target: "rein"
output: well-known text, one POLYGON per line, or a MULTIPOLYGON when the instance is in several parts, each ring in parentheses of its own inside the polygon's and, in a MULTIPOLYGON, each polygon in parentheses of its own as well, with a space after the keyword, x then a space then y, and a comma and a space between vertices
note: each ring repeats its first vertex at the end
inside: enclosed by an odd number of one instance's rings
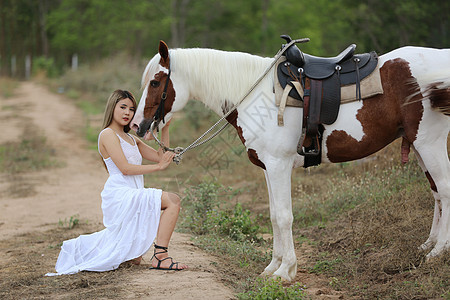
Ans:
MULTIPOLYGON (((173 148, 169 148, 164 145, 154 134, 154 130, 157 126, 159 122, 156 121, 156 112, 155 117, 150 127, 151 134, 160 147, 165 151, 170 151, 176 153, 174 160, 177 165, 181 162, 182 156, 187 150, 193 149, 206 143, 212 139, 225 129, 230 123, 226 123, 219 129, 209 137, 202 141, 203 138, 207 135, 224 120, 240 105, 259 84, 265 77, 273 67, 279 59, 289 47, 296 43, 304 43, 309 41, 309 38, 303 38, 291 41, 279 50, 271 64, 265 71, 256 81, 249 90, 242 98, 239 102, 235 104, 232 108, 203 134, 193 142, 185 148, 179 147, 173 148)), ((160 106, 164 101, 167 96, 166 91, 170 75, 170 66, 169 69, 169 73, 164 91, 161 97, 161 101, 160 106), (165 99, 162 98, 165 93, 165 99)), ((159 106, 157 112, 158 112, 160 108, 159 106)))

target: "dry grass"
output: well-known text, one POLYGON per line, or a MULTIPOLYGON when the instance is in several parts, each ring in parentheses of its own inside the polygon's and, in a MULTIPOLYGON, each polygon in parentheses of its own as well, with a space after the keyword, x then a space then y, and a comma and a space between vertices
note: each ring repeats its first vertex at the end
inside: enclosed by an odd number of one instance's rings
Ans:
POLYGON ((84 222, 73 229, 59 227, 45 232, 33 232, 17 236, 8 240, 3 240, 0 244, 0 251, 7 255, 0 260, 0 299, 56 299, 60 298, 67 299, 123 299, 124 284, 122 278, 140 267, 123 265, 114 271, 102 273, 92 272, 81 272, 76 275, 52 277, 44 277, 45 273, 54 271, 55 258, 60 250, 61 241, 76 237, 78 235, 96 231, 101 229, 102 225, 88 225, 84 222))
POLYGON ((39 134, 33 135, 31 136, 25 132, 24 132, 20 142, 14 143, 9 143, 4 145, 0 145, 0 172, 4 172, 12 174, 16 174, 33 171, 36 171, 52 167, 58 166, 58 162, 53 157, 56 151, 48 145, 45 137, 39 134))
POLYGON ((427 180, 414 158, 405 166, 400 165, 400 144, 396 142, 364 164, 355 163, 344 166, 333 166, 314 177, 321 178, 320 182, 308 181, 302 189, 312 191, 314 197, 305 197, 305 204, 296 205, 305 212, 297 217, 309 216, 310 220, 305 221, 297 220, 298 224, 311 225, 307 228, 300 226, 296 227, 297 236, 301 236, 309 241, 315 250, 309 260, 309 268, 311 272, 319 273, 329 277, 330 286, 338 290, 344 290, 350 295, 366 299, 425 299, 450 297, 450 261, 448 252, 429 262, 425 262, 425 254, 417 249, 428 237, 433 215, 434 201, 427 180), (315 208, 315 215, 311 216, 307 213, 315 208))

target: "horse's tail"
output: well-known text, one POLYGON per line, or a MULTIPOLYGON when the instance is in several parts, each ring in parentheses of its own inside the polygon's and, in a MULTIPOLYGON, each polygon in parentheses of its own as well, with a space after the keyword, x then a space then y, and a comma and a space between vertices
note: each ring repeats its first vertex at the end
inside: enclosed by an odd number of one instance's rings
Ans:
MULTIPOLYGON (((430 100, 430 102, 432 109, 442 112, 446 115, 450 116, 450 78, 449 74, 441 74, 434 73, 432 74, 428 74, 419 79, 420 85, 422 88, 418 91, 409 96, 404 103, 405 105, 410 104, 417 101, 430 100)), ((417 84, 416 78, 410 84, 417 84)))
POLYGON ((430 100, 431 106, 432 108, 441 112, 450 117, 450 77, 448 77, 428 84, 425 91, 423 93, 424 96, 430 100))

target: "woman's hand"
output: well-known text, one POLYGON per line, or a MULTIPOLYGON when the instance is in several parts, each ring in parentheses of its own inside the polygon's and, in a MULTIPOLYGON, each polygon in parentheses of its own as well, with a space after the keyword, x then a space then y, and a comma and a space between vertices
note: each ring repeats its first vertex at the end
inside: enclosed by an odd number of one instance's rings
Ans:
POLYGON ((159 165, 161 169, 162 170, 166 169, 170 164, 172 162, 175 155, 175 153, 168 151, 164 153, 163 153, 160 160, 159 165))

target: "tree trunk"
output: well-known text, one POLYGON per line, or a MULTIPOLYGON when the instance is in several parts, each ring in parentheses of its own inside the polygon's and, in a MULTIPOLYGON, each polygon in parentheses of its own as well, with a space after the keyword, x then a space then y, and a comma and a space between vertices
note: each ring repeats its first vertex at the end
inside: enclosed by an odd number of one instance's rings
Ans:
POLYGON ((7 76, 9 73, 9 57, 10 57, 7 53, 6 44, 7 46, 6 39, 6 33, 5 28, 6 23, 5 18, 6 18, 5 7, 5 0, 0 0, 0 59, 1 57, 0 64, 0 76, 7 76))
POLYGON ((41 49, 42 55, 44 55, 47 59, 49 54, 48 38, 46 30, 46 17, 48 8, 47 7, 47 1, 45 0, 40 0, 39 3, 39 27, 41 43, 41 49))

